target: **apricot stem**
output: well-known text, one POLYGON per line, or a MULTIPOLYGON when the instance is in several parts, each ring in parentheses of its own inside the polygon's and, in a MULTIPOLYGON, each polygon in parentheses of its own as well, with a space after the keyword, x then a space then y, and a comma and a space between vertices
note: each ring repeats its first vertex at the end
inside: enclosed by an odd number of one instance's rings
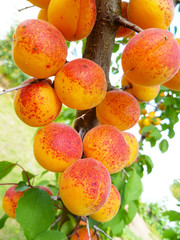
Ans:
POLYGON ((23 171, 25 173, 27 180, 29 186, 32 187, 33 187, 30 182, 29 176, 28 175, 26 171, 22 166, 17 163, 15 165, 19 166, 23 171))
POLYGON ((89 226, 89 221, 87 217, 86 221, 87 225, 86 226, 88 232, 88 236, 89 240, 91 240, 91 236, 89 226))
POLYGON ((114 23, 121 26, 128 28, 138 33, 144 30, 142 29, 138 26, 130 22, 124 18, 120 16, 114 16, 113 19, 114 19, 114 23))

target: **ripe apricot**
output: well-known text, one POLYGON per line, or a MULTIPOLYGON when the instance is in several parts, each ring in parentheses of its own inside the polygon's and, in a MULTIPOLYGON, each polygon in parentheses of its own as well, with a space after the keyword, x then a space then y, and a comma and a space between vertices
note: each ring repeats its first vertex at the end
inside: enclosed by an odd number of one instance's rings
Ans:
POLYGON ((104 72, 100 66, 94 62, 90 60, 82 58, 83 59, 77 59, 70 62, 64 65, 61 69, 56 75, 55 80, 55 90, 58 96, 63 103, 70 108, 81 110, 85 110, 94 107, 102 101, 106 94, 107 86, 104 72))
MULTIPOLYGON (((82 227, 80 228, 74 232, 70 239, 71 240, 89 240, 88 231, 86 227, 82 227)), ((90 232, 91 240, 100 240, 102 239, 98 236, 97 235, 93 230, 94 229, 90 228, 90 232)))
POLYGON ((159 28, 167 30, 169 26, 172 21, 174 14, 174 7, 173 0, 130 0, 127 11, 129 21, 134 23, 143 29, 152 28, 159 28))
POLYGON ((122 65, 124 72, 125 76, 129 79, 129 81, 138 85, 147 86, 153 86, 162 84, 166 82, 172 78, 177 72, 180 66, 180 49, 176 40, 174 39, 173 34, 168 31, 160 29, 151 28, 143 31, 139 33, 130 40, 127 44, 122 54, 122 65))
POLYGON ((136 159, 138 155, 139 148, 139 144, 136 138, 133 134, 127 132, 123 132, 123 134, 127 143, 130 148, 130 156, 128 161, 125 166, 125 167, 129 167, 136 159))
POLYGON ((67 41, 76 41, 84 38, 88 36, 90 33, 95 23, 96 17, 96 8, 95 1, 93 0, 78 0, 74 1, 70 0, 51 0, 51 1, 48 8, 48 20, 61 31, 67 41))
POLYGON ((44 8, 47 9, 49 4, 51 0, 27 0, 30 2, 34 5, 40 8, 44 8))
MULTIPOLYGON (((162 85, 172 90, 176 91, 180 91, 180 69, 179 69, 175 76, 172 78, 167 82, 163 84, 162 85)), ((180 49, 180 37, 179 39, 175 39, 177 42, 179 46, 180 49)))
POLYGON ((76 131, 72 128, 64 124, 58 123, 51 123, 46 125, 37 132, 34 139, 34 154, 36 159, 41 166, 49 171, 55 172, 59 172, 63 171, 70 165, 75 161, 81 157, 82 153, 82 142, 80 137, 76 131))
POLYGON ((107 125, 112 125, 116 127, 121 131, 127 130, 128 129, 134 126, 138 121, 140 114, 140 110, 139 105, 136 99, 130 94, 126 92, 117 90, 113 90, 108 92, 103 100, 96 108, 96 112, 97 118, 100 123, 100 124, 107 125))
MULTIPOLYGON (((126 28, 122 26, 121 25, 118 29, 117 34, 116 32, 116 36, 117 38, 122 37, 127 37, 128 34, 129 36, 132 32, 132 30, 128 28, 126 28)), ((127 12, 128 4, 127 2, 122 1, 121 4, 121 16, 126 19, 128 20, 127 12)))
MULTIPOLYGON (((34 83, 28 86, 22 88, 17 91, 15 97, 14 101, 14 105, 15 111, 18 117, 25 123, 30 126, 34 127, 38 127, 43 126, 51 122, 56 119, 56 118, 59 114, 61 110, 62 104, 57 95, 54 89, 49 85, 47 79, 46 81, 42 81, 37 83, 34 83)), ((34 80, 33 78, 30 79, 25 81, 24 83, 26 83, 30 82, 34 80)))
POLYGON ((48 21, 47 13, 47 9, 45 9, 41 8, 38 14, 38 17, 37 18, 41 20, 48 21))
POLYGON ((33 77, 40 78, 47 78, 56 74, 60 68, 64 65, 66 59, 67 53, 67 48, 66 43, 63 36, 60 31, 51 24, 45 21, 37 19, 31 19, 23 21, 19 24, 14 34, 13 41, 13 47, 12 51, 14 60, 16 65, 25 73, 33 77))
POLYGON ((85 157, 92 158, 93 158, 103 163, 105 167, 106 167, 110 174, 115 173, 121 171, 128 161, 130 156, 130 150, 128 145, 127 144, 123 135, 118 129, 113 126, 109 125, 101 125, 91 129, 91 130, 87 132, 83 140, 83 148, 85 157))
POLYGON ((79 216, 86 216, 91 214, 97 211, 104 205, 108 198, 110 193, 111 185, 111 179, 109 174, 107 170, 104 165, 100 162, 94 159, 90 158, 83 158, 85 159, 80 159, 76 161, 65 170, 63 174, 59 180, 59 188, 60 196, 64 204, 69 211, 79 216))
POLYGON ((118 211, 120 206, 121 200, 119 192, 116 187, 112 184, 111 185, 111 189, 110 194, 106 202, 103 206, 102 208, 101 208, 96 212, 89 216, 93 219, 99 222, 107 222, 111 220, 116 215, 118 211))
POLYGON ((124 75, 121 83, 122 87, 127 85, 131 83, 132 87, 132 88, 125 90, 125 91, 130 93, 131 94, 136 98, 139 100, 143 101, 148 102, 154 99, 158 94, 160 90, 160 85, 156 86, 147 87, 147 86, 136 85, 135 83, 132 83, 127 79, 128 78, 124 75))

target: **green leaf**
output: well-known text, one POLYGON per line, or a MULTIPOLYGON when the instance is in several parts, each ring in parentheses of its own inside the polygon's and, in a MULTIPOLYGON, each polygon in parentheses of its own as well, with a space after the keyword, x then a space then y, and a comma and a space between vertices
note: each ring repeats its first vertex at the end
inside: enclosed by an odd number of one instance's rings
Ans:
POLYGON ((8 175, 16 165, 13 163, 6 161, 1 161, 0 164, 0 179, 1 179, 8 175))
POLYGON ((72 220, 69 220, 67 221, 62 225, 61 230, 65 235, 69 235, 74 229, 74 227, 75 227, 71 221, 72 220))
POLYGON ((136 203, 133 201, 131 202, 127 205, 127 208, 125 216, 125 220, 126 224, 128 224, 132 221, 136 214, 138 209, 136 203))
POLYGON ((19 191, 22 192, 28 189, 29 189, 29 187, 25 182, 21 181, 21 183, 20 181, 15 189, 15 191, 19 191))
POLYGON ((5 214, 0 218, 0 229, 2 229, 4 227, 5 223, 8 218, 8 216, 9 215, 5 214))
POLYGON ((163 216, 168 216, 170 221, 180 221, 180 213, 172 210, 168 211, 167 211, 163 213, 163 216))
POLYGON ((154 126, 155 125, 147 125, 149 126, 144 126, 142 129, 142 133, 141 131, 142 135, 144 133, 148 133, 148 132, 153 130, 154 126))
POLYGON ((119 50, 119 46, 121 45, 117 44, 114 44, 113 49, 113 53, 117 52, 119 50))
POLYGON ((124 198, 125 204, 127 204, 134 200, 140 199, 139 198, 141 194, 143 189, 142 187, 142 183, 140 178, 138 174, 137 174, 134 170, 132 174, 129 178, 127 183, 125 187, 124 194, 124 198))
POLYGON ((163 234, 163 238, 167 238, 171 240, 177 240, 177 238, 178 240, 177 235, 175 231, 171 229, 166 229, 168 230, 165 230, 163 234))
POLYGON ((141 162, 143 164, 141 165, 146 165, 147 166, 147 170, 148 174, 151 173, 153 166, 154 166, 152 161, 150 157, 146 155, 140 155, 138 158, 138 162, 141 162))
POLYGON ((179 120, 177 115, 178 115, 175 108, 172 106, 167 106, 165 112, 165 113, 167 117, 168 118, 169 118, 171 124, 173 125, 179 121, 177 120, 179 120))
POLYGON ((35 176, 35 175, 27 171, 26 172, 26 174, 25 173, 23 170, 22 173, 22 177, 24 182, 27 182, 27 176, 26 175, 27 174, 29 178, 29 180, 33 179, 35 176))
POLYGON ((50 195, 45 191, 42 190, 38 188, 31 188, 23 194, 18 203, 16 210, 16 219, 17 221, 20 225, 23 230, 27 240, 34 240, 35 237, 42 232, 46 231, 52 223, 55 217, 54 206, 51 199, 50 195))
POLYGON ((163 153, 167 151, 169 146, 168 141, 165 139, 164 139, 160 142, 159 147, 159 148, 161 151, 163 153))
POLYGON ((170 129, 169 127, 168 137, 171 139, 175 136, 175 132, 172 126, 170 129))
POLYGON ((151 137, 155 139, 155 140, 159 140, 162 136, 160 132, 160 130, 159 130, 155 127, 153 128, 152 129, 152 130, 149 135, 148 137, 150 138, 151 137))
POLYGON ((170 189, 174 197, 179 201, 180 201, 180 180, 174 180, 174 182, 170 187, 170 189))
POLYGON ((66 239, 66 235, 64 233, 54 230, 56 231, 49 231, 51 230, 43 232, 34 239, 36 240, 51 240, 49 239, 56 240, 64 240, 66 239))

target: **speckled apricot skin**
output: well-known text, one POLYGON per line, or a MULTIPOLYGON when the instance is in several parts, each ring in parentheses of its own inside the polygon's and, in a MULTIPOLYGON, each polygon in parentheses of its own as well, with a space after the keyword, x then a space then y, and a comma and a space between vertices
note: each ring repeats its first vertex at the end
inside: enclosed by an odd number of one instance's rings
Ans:
MULTIPOLYGON (((179 69, 175 76, 172 78, 167 82, 163 84, 162 85, 172 90, 176 91, 180 91, 180 69, 179 69)), ((179 46, 180 49, 180 38, 177 39, 175 39, 177 42, 179 46)))
POLYGON ((50 2, 50 0, 27 0, 30 2, 34 5, 40 8, 42 8, 47 9, 50 2))
MULTIPOLYGON (((122 26, 121 25, 118 29, 117 34, 116 32, 116 37, 118 38, 122 37, 126 37, 133 32, 132 31, 132 30, 128 28, 126 28, 122 26)), ((121 17, 122 17, 128 20, 127 12, 128 2, 126 2, 122 1, 121 4, 121 17)))
POLYGON ((47 13, 47 9, 41 8, 38 14, 37 19, 44 20, 44 21, 48 21, 47 13))
POLYGON ((130 40, 126 46, 122 54, 122 66, 125 76, 132 82, 138 85, 149 86, 153 86, 162 84, 166 82, 174 76, 177 72, 180 66, 180 50, 177 43, 174 38, 172 33, 168 31, 160 29, 151 28, 143 31, 139 33, 130 40))
POLYGON ((106 96, 102 102, 98 105, 96 107, 96 115, 98 120, 100 124, 105 125, 112 125, 119 129, 121 131, 123 131, 132 128, 137 122, 139 118, 140 114, 140 110, 139 105, 136 99, 130 94, 126 92, 117 90, 115 90, 107 92, 106 96))
POLYGON ((140 102, 143 101, 148 102, 154 99, 155 99, 158 94, 160 90, 160 85, 147 87, 148 86, 137 85, 133 83, 132 83, 127 79, 125 75, 124 75, 121 82, 122 87, 131 84, 132 86, 132 88, 124 90, 127 92, 133 95, 136 99, 140 100, 140 102))
POLYGON ((128 7, 128 15, 129 21, 133 22, 134 23, 143 29, 152 28, 159 28, 167 30, 172 21, 174 14, 174 7, 173 0, 130 0, 128 7))
POLYGON ((51 24, 45 21, 37 19, 30 19, 26 20, 19 24, 14 34, 13 40, 13 45, 12 52, 15 63, 23 72, 33 77, 40 78, 47 78, 56 74, 59 70, 64 64, 66 60, 67 52, 67 48, 65 40, 63 36, 60 31, 51 24))
POLYGON ((50 123, 45 126, 38 131, 35 136, 34 141, 34 154, 37 161, 41 166, 49 171, 56 172, 62 172, 70 165, 75 161, 81 157, 82 153, 82 142, 80 137, 76 131, 72 128, 64 124, 58 123, 50 123))
POLYGON ((100 66, 94 62, 88 59, 77 59, 70 62, 64 65, 59 72, 55 75, 55 90, 59 98, 64 104, 70 108, 80 110, 84 110, 89 109, 94 107, 101 102, 104 98, 106 94, 107 86, 106 80, 104 72, 100 66))
POLYGON ((48 20, 61 31, 66 40, 71 41, 76 41, 84 38, 88 36, 90 33, 95 23, 96 17, 96 8, 95 1, 93 0, 60 0, 62 1, 56 0, 51 0, 51 1, 48 8, 48 20))
MULTIPOLYGON (((88 233, 88 231, 86 227, 82 227, 78 229, 73 233, 73 234, 70 239, 71 240, 89 240, 88 233)), ((101 240, 100 236, 97 237, 96 233, 93 231, 94 230, 90 228, 90 232, 91 240, 101 240)))
POLYGON ((112 184, 111 185, 111 189, 109 197, 106 202, 103 206, 102 208, 101 208, 96 212, 89 216, 93 219, 99 222, 107 222, 114 218, 118 211, 121 203, 121 198, 119 192, 116 187, 112 184))
MULTIPOLYGON (((41 81, 41 82, 29 85, 18 90, 17 91, 14 100, 14 108, 17 115, 23 122, 30 126, 34 127, 38 127, 43 126, 51 122, 56 119, 56 118, 59 114, 61 110, 62 104, 57 95, 54 89, 49 85, 47 81, 41 81)), ((29 82, 35 79, 32 78, 27 81, 23 82, 25 83, 29 82)))
POLYGON ((101 125, 91 129, 91 130, 87 132, 83 140, 83 148, 85 157, 89 158, 93 158, 101 162, 102 162, 109 172, 111 174, 121 171, 124 166, 125 166, 129 159, 130 153, 130 149, 126 142, 124 137, 122 133, 116 128, 114 126, 108 125, 101 125))
POLYGON ((135 136, 131 133, 126 132, 122 132, 122 133, 124 136, 127 143, 130 148, 130 156, 128 161, 125 166, 126 167, 128 167, 137 159, 138 155, 139 148, 139 144, 135 136))
POLYGON ((83 158, 85 159, 80 159, 76 161, 70 166, 66 169, 60 179, 59 184, 59 188, 60 196, 64 204, 69 211, 79 216, 86 216, 92 214, 98 210, 104 205, 108 198, 110 193, 111 185, 111 179, 109 174, 107 170, 104 165, 100 162, 94 159, 90 158, 83 158))

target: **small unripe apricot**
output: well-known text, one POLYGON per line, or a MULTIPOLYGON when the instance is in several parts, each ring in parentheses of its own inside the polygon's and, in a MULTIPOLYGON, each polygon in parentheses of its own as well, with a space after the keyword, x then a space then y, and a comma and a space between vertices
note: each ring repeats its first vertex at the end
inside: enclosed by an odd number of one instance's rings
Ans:
MULTIPOLYGON (((74 232, 70 239, 71 240, 89 240, 88 231, 86 227, 82 227, 80 228, 74 232)), ((93 230, 93 229, 90 228, 90 232, 91 240, 100 240, 102 239, 98 236, 97 235, 93 230)))
POLYGON ((139 127, 142 128, 143 126, 143 120, 145 119, 140 119, 138 122, 139 127))
POLYGON ((148 126, 152 124, 152 122, 151 118, 145 118, 143 121, 143 126, 148 126))
POLYGON ((80 110, 84 110, 89 109, 94 107, 101 102, 104 98, 106 94, 107 86, 104 72, 100 66, 91 60, 82 58, 83 59, 77 59, 70 62, 64 65, 61 69, 56 75, 55 80, 55 90, 59 98, 62 102, 64 104, 70 108, 80 110))
POLYGON ((59 188, 60 196, 64 204, 69 211, 76 215, 81 216, 86 216, 91 214, 97 211, 104 205, 108 198, 110 193, 111 185, 111 179, 109 174, 107 170, 104 165, 100 162, 94 159, 90 158, 83 158, 85 159, 80 159, 76 161, 66 169, 59 180, 59 188))
POLYGON ((155 116, 155 111, 152 111, 148 113, 148 117, 150 118, 154 118, 155 116))
POLYGON ((80 137, 76 131, 72 128, 64 124, 58 123, 50 123, 45 126, 38 131, 35 136, 34 141, 34 154, 36 159, 41 166, 49 171, 56 172, 62 172, 70 165, 75 161, 81 157, 82 153, 82 142, 80 137))
POLYGON ((156 119, 155 117, 155 122, 153 119, 153 124, 156 125, 160 125, 161 124, 161 120, 158 116, 156 119))
POLYGON ((40 8, 42 8, 47 9, 49 4, 51 0, 27 0, 30 2, 34 5, 40 8))
MULTIPOLYGON (((43 81, 36 83, 34 83, 28 86, 22 88, 17 91, 15 97, 14 101, 14 105, 15 111, 18 117, 25 123, 30 126, 34 127, 38 127, 43 126, 51 122, 56 119, 56 118, 59 114, 61 110, 62 104, 57 95, 54 89, 49 85, 48 80, 44 81, 43 81)), ((34 80, 33 78, 30 79, 25 81, 23 84, 30 82, 34 80)))
POLYGON ((90 33, 95 23, 96 17, 96 8, 95 1, 93 0, 75 0, 77 1, 71 0, 51 0, 48 9, 48 20, 61 31, 66 40, 71 41, 76 41, 84 38, 88 36, 90 33))
POLYGON ((93 219, 99 222, 107 222, 114 218, 117 213, 119 209, 121 201, 120 195, 116 187, 112 184, 111 185, 111 189, 110 194, 106 202, 103 206, 102 208, 101 208, 96 212, 89 216, 93 219))
POLYGON ((177 72, 180 66, 180 49, 177 42, 174 38, 173 34, 168 31, 160 29, 151 28, 143 31, 139 33, 130 40, 127 44, 122 54, 122 67, 125 75, 129 81, 137 85, 148 86, 154 86, 162 84, 166 82, 172 78, 177 72))
POLYGON ((63 36, 60 31, 51 24, 45 21, 37 19, 31 19, 23 21, 19 24, 14 34, 13 41, 13 57, 16 65, 25 73, 33 77, 38 78, 47 78, 56 74, 59 70, 64 64, 66 60, 67 52, 67 48, 66 43, 63 36))
POLYGON ((121 131, 127 130, 128 129, 134 126, 138 121, 140 114, 140 110, 139 105, 136 99, 130 94, 126 92, 117 90, 113 90, 108 92, 103 100, 96 108, 96 112, 97 118, 100 123, 100 124, 107 125, 112 125, 116 127, 121 131))
POLYGON ((91 130, 87 132, 83 140, 83 147, 85 156, 89 158, 93 158, 101 162, 102 162, 109 172, 111 174, 121 171, 128 161, 130 156, 130 150, 128 144, 127 144, 123 135, 118 129, 113 126, 109 125, 101 125, 91 129, 91 130))
POLYGON ((37 18, 41 20, 48 21, 47 13, 47 9, 41 8, 38 14, 38 17, 37 18))
POLYGON ((159 109, 163 111, 164 110, 166 110, 166 107, 164 103, 160 103, 159 105, 159 109))
POLYGON ((141 112, 141 114, 146 115, 147 111, 146 109, 142 109, 141 112))

